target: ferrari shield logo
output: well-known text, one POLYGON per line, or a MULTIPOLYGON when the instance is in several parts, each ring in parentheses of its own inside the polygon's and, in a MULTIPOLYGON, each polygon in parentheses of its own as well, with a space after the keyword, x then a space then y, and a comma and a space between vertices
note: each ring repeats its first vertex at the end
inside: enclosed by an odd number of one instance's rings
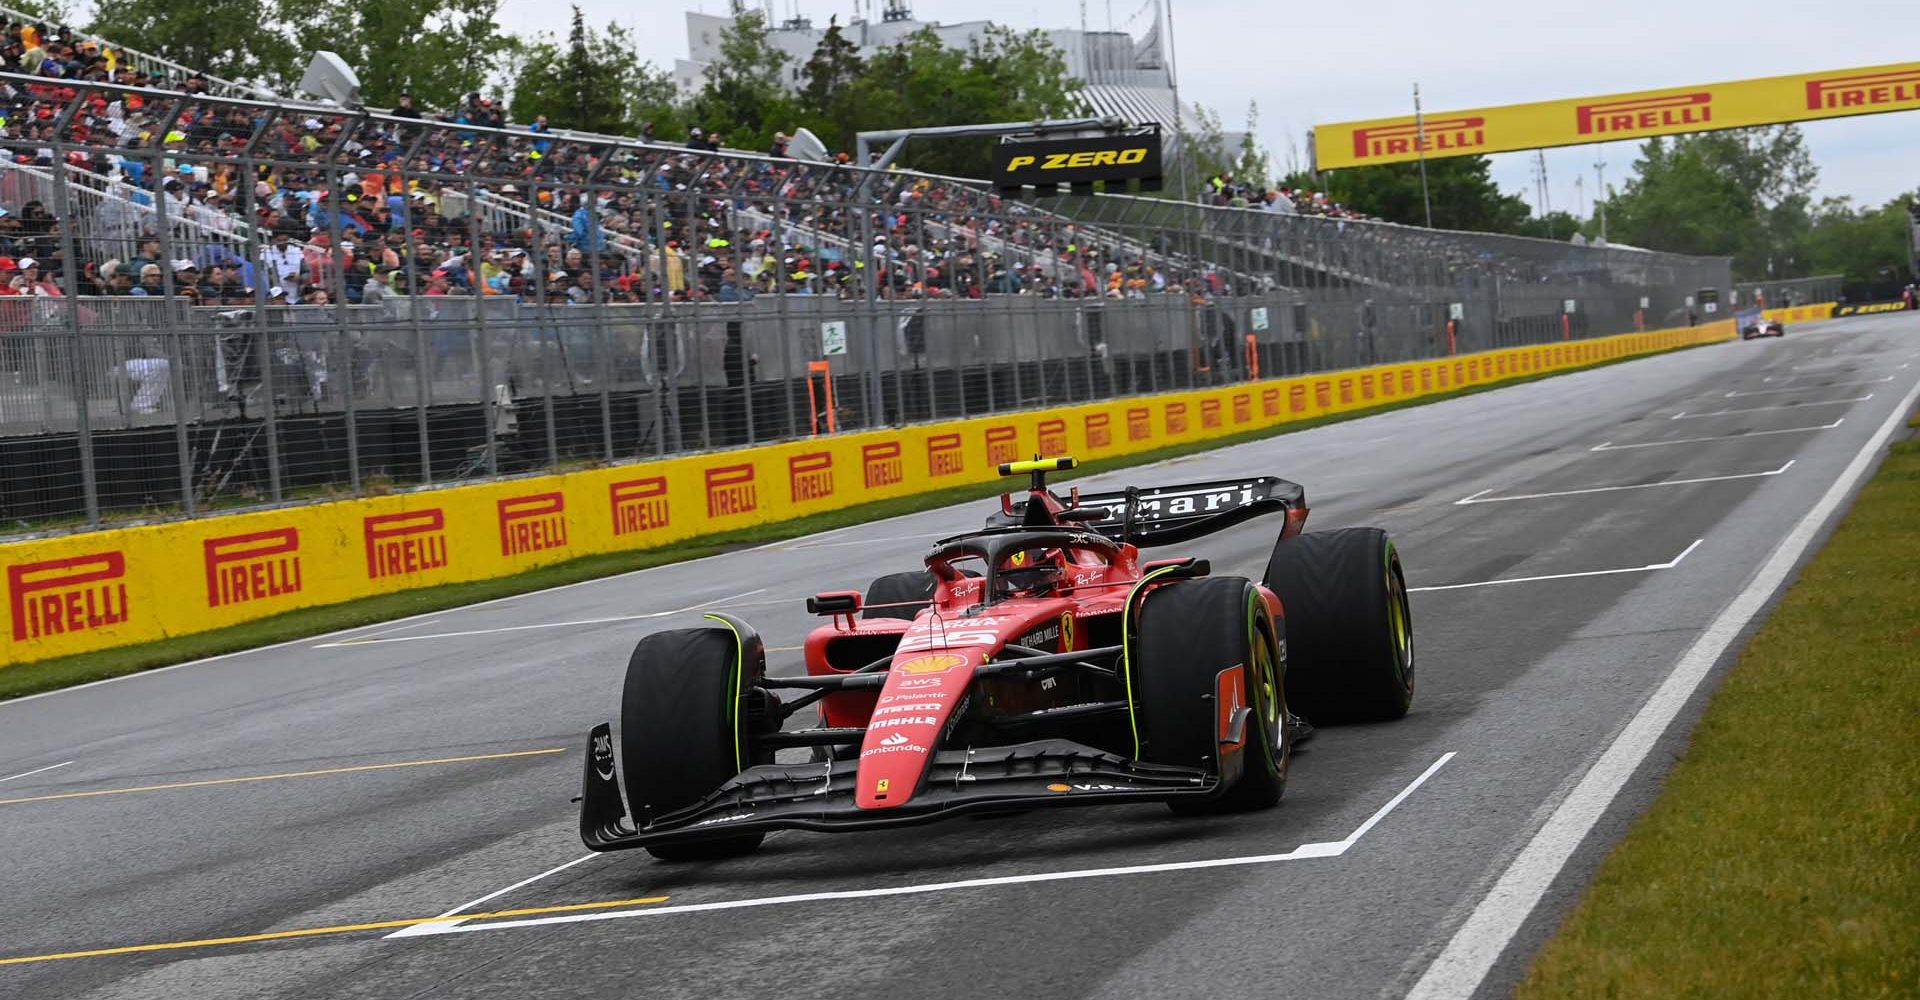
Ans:
POLYGON ((1074 618, 1071 612, 1063 612, 1060 621, 1060 651, 1072 651, 1075 647, 1074 624, 1074 618))

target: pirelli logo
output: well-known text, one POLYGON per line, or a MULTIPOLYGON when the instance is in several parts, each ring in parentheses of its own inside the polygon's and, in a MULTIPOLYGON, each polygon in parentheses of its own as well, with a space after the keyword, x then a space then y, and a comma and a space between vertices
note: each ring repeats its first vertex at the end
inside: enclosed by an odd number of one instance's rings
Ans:
POLYGON ((1409 368, 1400 370, 1400 395, 1411 395, 1415 392, 1416 378, 1414 369, 1409 368))
POLYGON ((1164 408, 1164 419, 1165 433, 1170 436, 1175 436, 1187 433, 1189 426, 1189 419, 1187 413, 1187 404, 1183 402, 1168 402, 1164 408))
POLYGON ((293 527, 208 539, 202 542, 208 607, 213 608, 279 597, 300 592, 302 588, 302 570, 298 530, 293 527))
POLYGON ((1232 404, 1233 420, 1235 424, 1244 424, 1252 421, 1252 402, 1250 393, 1237 393, 1232 398, 1232 404))
POLYGON ((1374 373, 1362 373, 1359 378, 1360 397, 1362 401, 1370 401, 1374 399, 1376 394, 1374 373))
POLYGON ((1017 427, 1009 425, 989 428, 985 431, 985 442, 988 464, 993 465, 1019 461, 1018 432, 1017 427))
POLYGON ((833 469, 833 456, 829 451, 791 455, 788 462, 789 468, 790 498, 795 503, 828 499, 834 494, 833 469))
POLYGON ((1308 409, 1308 390, 1306 385, 1302 383, 1297 383, 1290 386, 1288 392, 1288 404, 1289 412, 1296 415, 1305 413, 1308 409))
POLYGON ((757 492, 754 466, 750 463, 711 467, 704 472, 707 501, 708 518, 749 513, 757 510, 757 492))
POLYGON ((1222 427, 1222 403, 1218 398, 1202 399, 1200 404, 1201 424, 1203 429, 1212 429, 1222 427))
POLYGON ((1351 405, 1355 400, 1355 381, 1351 376, 1340 378, 1338 382, 1338 391, 1340 403, 1344 405, 1351 405))
POLYGON ((1281 390, 1277 387, 1271 387, 1262 390, 1262 411, 1265 418, 1279 418, 1282 414, 1283 407, 1281 390))
POLYGON ((1132 407, 1127 410, 1128 440, 1134 442, 1147 440, 1152 437, 1150 409, 1146 407, 1132 407))
POLYGON ((1353 131, 1353 157, 1360 160, 1425 152, 1459 151, 1487 146, 1486 119, 1480 116, 1461 116, 1450 118, 1434 118, 1423 123, 1415 122, 1358 129, 1353 131))
POLYGON ((663 475, 616 482, 609 485, 610 514, 613 532, 616 537, 649 532, 669 527, 670 511, 667 480, 663 475))
POLYGON ((1043 457, 1066 455, 1070 451, 1067 440, 1067 422, 1063 419, 1046 419, 1038 422, 1036 427, 1037 449, 1043 457))
POLYGON ((1665 131, 1712 127, 1712 92, 1703 91, 1676 95, 1601 102, 1576 106, 1576 127, 1579 134, 1612 136, 1651 131, 1665 131))
POLYGON ((897 440, 862 446, 863 483, 866 488, 871 489, 879 487, 897 485, 904 481, 903 446, 897 440))
POLYGON ((1316 407, 1321 410, 1329 410, 1333 405, 1333 385, 1330 379, 1317 379, 1313 384, 1313 394, 1316 407))
POLYGON ((1062 139, 1034 139, 1003 142, 993 148, 991 173, 997 186, 1005 190, 1029 185, 1042 186, 1135 180, 1157 186, 1162 172, 1162 139, 1158 126, 1147 126, 1121 134, 1094 135, 1062 139))
POLYGON ((927 440, 928 473, 932 478, 963 473, 964 469, 964 455, 961 435, 957 433, 930 435, 927 440))
POLYGON ((423 510, 363 517, 363 535, 368 579, 372 580, 423 572, 449 565, 444 512, 440 507, 423 510))
POLYGON ((1111 415, 1106 413, 1090 413, 1084 417, 1084 432, 1088 448, 1094 450, 1112 447, 1111 415))
POLYGON ((496 504, 501 554, 506 557, 567 547, 568 537, 564 495, 557 491, 500 499, 496 504))
POLYGON ((1920 104, 1920 70, 1909 69, 1900 71, 1863 74, 1809 80, 1805 85, 1806 107, 1811 111, 1878 110, 1903 105, 1920 104))
POLYGON ((122 551, 107 551, 92 554, 9 566, 7 570, 12 639, 19 641, 92 630, 126 622, 129 616, 125 557, 122 551))

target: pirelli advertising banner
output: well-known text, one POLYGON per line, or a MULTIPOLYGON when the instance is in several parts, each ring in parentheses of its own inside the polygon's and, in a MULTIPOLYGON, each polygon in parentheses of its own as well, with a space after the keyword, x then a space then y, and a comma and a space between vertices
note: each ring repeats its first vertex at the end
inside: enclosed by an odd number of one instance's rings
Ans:
POLYGON ((1423 130, 1413 115, 1315 127, 1316 164, 1323 170, 1457 156, 1623 140, 1632 141, 1656 136, 1920 109, 1920 62, 1914 62, 1629 93, 1425 114, 1423 130))
MULTIPOLYGON (((569 473, 0 543, 6 606, 0 632, 0 667, 212 630, 297 609, 415 588, 502 576, 586 555, 649 547, 889 498, 996 479, 995 465, 1031 456, 1113 457, 1493 382, 1737 336, 1731 320, 1701 326, 1558 343, 829 437, 569 473)), ((858 586, 872 573, 838 582, 858 586)))
POLYGON ((1162 178, 1162 144, 1158 127, 1131 133, 1077 138, 1001 142, 994 148, 992 171, 994 184, 1003 189, 1135 180, 1151 185, 1162 178))

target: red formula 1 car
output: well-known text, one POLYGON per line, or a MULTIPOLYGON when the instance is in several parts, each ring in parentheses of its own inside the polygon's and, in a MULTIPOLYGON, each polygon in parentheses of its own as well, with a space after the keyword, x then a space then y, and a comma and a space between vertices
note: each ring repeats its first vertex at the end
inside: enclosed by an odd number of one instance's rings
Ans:
POLYGON ((809 611, 831 620, 807 636, 804 675, 770 676, 758 633, 737 618, 712 613, 713 626, 656 633, 641 640, 626 667, 618 741, 607 723, 590 732, 582 801, 581 837, 595 851, 643 847, 668 860, 712 859, 751 851, 771 829, 860 830, 1043 806, 1162 801, 1183 813, 1271 808, 1282 796, 1293 745, 1316 722, 1394 719, 1408 711, 1414 687, 1413 628, 1399 558, 1384 532, 1374 527, 1301 534, 1308 511, 1301 486, 1270 477, 1063 497, 1045 487, 1046 473, 1073 467, 1071 458, 1003 464, 1001 474, 1032 476, 1024 501, 1007 494, 986 528, 936 542, 922 570, 880 577, 866 592, 823 593, 808 600, 809 611), (1140 548, 1191 539, 1272 512, 1285 518, 1262 581, 1212 576, 1204 559, 1140 560, 1140 548), (785 730, 785 720, 816 705, 822 720, 816 728, 785 730))

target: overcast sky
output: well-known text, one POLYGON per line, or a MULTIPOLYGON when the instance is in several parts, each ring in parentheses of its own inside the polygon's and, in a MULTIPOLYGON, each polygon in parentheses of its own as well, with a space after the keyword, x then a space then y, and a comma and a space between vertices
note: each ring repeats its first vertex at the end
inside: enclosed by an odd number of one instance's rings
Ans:
MULTIPOLYGON (((1260 105, 1260 137, 1284 169, 1290 140, 1304 159, 1304 133, 1314 124, 1411 113, 1411 85, 1418 80, 1429 112, 1913 60, 1920 2, 1909 0, 1656 0, 1376 0, 1351 6, 1332 0, 1172 0, 1174 55, 1183 100, 1213 106, 1233 128, 1243 121, 1249 99, 1260 105)), ((1803 124, 1820 173, 1820 192, 1874 205, 1920 186, 1920 115, 1911 112, 1803 124)), ((725 0, 578 0, 592 23, 615 20, 635 30, 641 58, 667 68, 687 53, 684 11, 726 12, 725 0)), ((944 23, 987 18, 1018 28, 1079 26, 1081 3, 1064 0, 913 0, 916 18, 944 23)), ((1617 185, 1629 172, 1638 144, 1618 143, 1547 151, 1552 207, 1578 211, 1594 197, 1596 158, 1605 157, 1609 183, 1617 185)), ((502 0, 502 27, 519 32, 566 29, 566 7, 551 0, 502 0)), ((1534 201, 1532 153, 1495 155, 1494 174, 1503 188, 1534 201)), ((881 0, 773 0, 782 18, 796 6, 822 27, 831 13, 846 21, 858 6, 882 7, 881 0)), ((1125 26, 1145 0, 1085 0, 1088 27, 1125 26)), ((1149 21, 1144 17, 1130 25, 1137 38, 1149 21)))

